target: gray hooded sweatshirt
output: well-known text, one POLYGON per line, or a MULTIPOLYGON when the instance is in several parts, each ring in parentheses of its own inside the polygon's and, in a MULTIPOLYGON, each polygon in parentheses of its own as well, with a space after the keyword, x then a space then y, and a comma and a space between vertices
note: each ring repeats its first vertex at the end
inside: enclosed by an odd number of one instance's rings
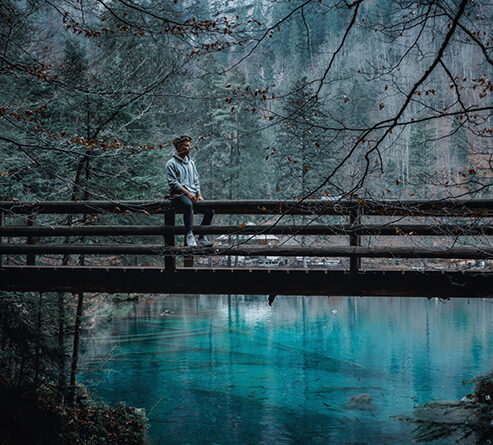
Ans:
POLYGON ((185 160, 176 154, 167 162, 165 170, 171 195, 172 194, 182 194, 181 188, 184 187, 193 194, 200 192, 200 187, 199 178, 194 161, 188 155, 185 160))

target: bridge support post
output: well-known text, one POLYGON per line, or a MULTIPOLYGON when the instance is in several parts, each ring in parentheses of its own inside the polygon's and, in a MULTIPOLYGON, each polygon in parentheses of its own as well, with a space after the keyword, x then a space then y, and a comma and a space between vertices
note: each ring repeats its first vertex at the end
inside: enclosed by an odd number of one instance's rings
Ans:
MULTIPOLYGON (((165 226, 175 226, 176 214, 174 209, 170 209, 165 212, 164 218, 164 222, 165 226)), ((169 271, 176 271, 176 257, 173 255, 165 255, 165 269, 169 271)), ((174 247, 176 243, 175 242, 175 233, 170 231, 166 231, 164 237, 165 245, 167 246, 174 247)))
POLYGON ((193 267, 194 265, 194 256, 192 255, 187 255, 185 256, 184 257, 184 267, 193 267))
MULTIPOLYGON (((355 208, 351 208, 349 215, 349 221, 350 225, 354 230, 354 227, 361 224, 361 210, 359 205, 355 208)), ((353 255, 350 259, 350 273, 356 273, 360 270, 361 266, 361 257, 355 257, 353 255)), ((355 247, 361 246, 361 237, 353 232, 350 235, 350 246, 357 246, 355 247)))
MULTIPOLYGON (((35 254, 28 254, 26 257, 26 265, 35 265, 36 261, 35 254)), ((31 227, 34 225, 35 219, 35 215, 32 215, 32 214, 28 216, 27 221, 27 226, 31 227)), ((27 245, 34 245, 35 243, 35 238, 31 236, 32 237, 27 237, 27 245)))
MULTIPOLYGON (((3 225, 4 217, 4 212, 2 211, 0 211, 0 227, 4 226, 3 225)), ((2 267, 3 263, 3 258, 0 252, 0 267, 2 267)), ((1 235, 0 236, 0 247, 3 239, 1 235)))

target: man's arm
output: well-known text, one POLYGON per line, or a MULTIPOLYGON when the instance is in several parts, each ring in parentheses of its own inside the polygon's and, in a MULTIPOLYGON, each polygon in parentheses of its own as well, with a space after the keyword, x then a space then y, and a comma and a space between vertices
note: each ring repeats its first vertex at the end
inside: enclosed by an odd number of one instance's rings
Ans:
POLYGON ((177 177, 176 170, 170 160, 166 165, 165 171, 169 187, 171 192, 174 190, 178 190, 182 189, 182 185, 179 181, 177 177))
POLYGON ((201 197, 200 185, 199 176, 194 162, 192 160, 193 164, 194 180, 194 185, 196 192, 196 196, 197 200, 204 200, 202 196, 201 197))

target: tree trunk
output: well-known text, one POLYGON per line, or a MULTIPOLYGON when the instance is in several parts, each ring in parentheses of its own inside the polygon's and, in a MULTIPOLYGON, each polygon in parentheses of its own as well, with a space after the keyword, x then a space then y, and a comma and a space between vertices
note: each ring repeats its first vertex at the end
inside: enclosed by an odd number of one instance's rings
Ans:
POLYGON ((78 295, 78 301, 77 306, 75 323, 74 330, 74 334, 73 349, 71 366, 70 383, 70 399, 73 404, 76 400, 76 381, 78 365, 79 350, 80 332, 81 321, 83 312, 83 307, 84 293, 80 292, 78 295))
MULTIPOLYGON (((81 291, 78 295, 78 299, 74 329, 74 333, 73 348, 71 368, 70 383, 70 399, 72 403, 76 403, 76 380, 78 368, 79 349, 80 337, 80 330, 83 312, 83 307, 84 293, 81 291)), ((89 197, 88 186, 90 171, 90 159, 87 152, 85 159, 85 188, 83 198, 86 201, 89 197)), ((83 266, 85 261, 84 255, 80 255, 80 265, 83 266)), ((83 220, 83 224, 85 224, 88 215, 84 214, 83 220)))
POLYGON ((65 394, 66 380, 66 371, 65 338, 64 333, 65 325, 65 321, 64 292, 57 292, 58 302, 58 346, 59 352, 58 365, 59 369, 58 384, 58 391, 60 400, 63 405, 64 398, 65 394))
POLYGON ((35 340, 35 355, 34 378, 34 388, 37 388, 39 383, 39 379, 41 356, 41 338, 42 332, 41 334, 42 322, 42 292, 40 292, 39 295, 37 317, 37 337, 35 340))

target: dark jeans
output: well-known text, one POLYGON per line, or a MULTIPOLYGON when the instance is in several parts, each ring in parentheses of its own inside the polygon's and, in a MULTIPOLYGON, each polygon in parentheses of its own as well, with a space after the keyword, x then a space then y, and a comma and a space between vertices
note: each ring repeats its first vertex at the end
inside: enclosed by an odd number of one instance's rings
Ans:
MULTIPOLYGON (((186 233, 192 232, 193 216, 193 201, 184 194, 177 196, 171 198, 174 205, 178 208, 183 210, 184 214, 184 222, 186 233)), ((210 225, 212 221, 215 212, 212 210, 205 210, 203 218, 201 225, 210 225)))

